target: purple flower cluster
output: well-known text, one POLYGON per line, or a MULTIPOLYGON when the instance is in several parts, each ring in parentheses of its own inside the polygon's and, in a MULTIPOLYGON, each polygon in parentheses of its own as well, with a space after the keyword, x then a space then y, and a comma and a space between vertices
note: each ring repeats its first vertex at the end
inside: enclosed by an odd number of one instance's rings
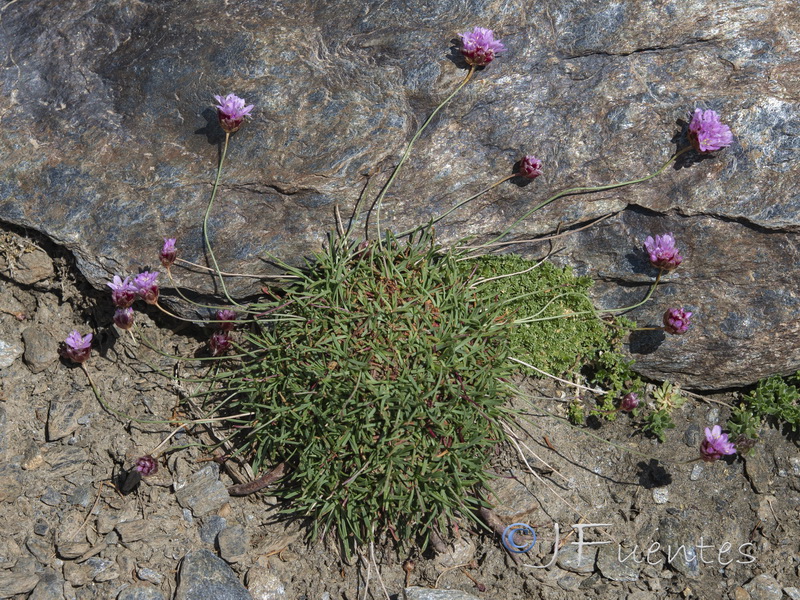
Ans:
POLYGON ((243 122, 245 117, 248 116, 254 107, 254 105, 249 105, 245 106, 245 100, 233 94, 229 94, 225 97, 217 95, 213 96, 218 103, 216 107, 218 112, 218 117, 220 125, 226 133, 233 133, 239 129, 243 122))
POLYGON ((675 239, 671 233, 662 235, 656 235, 654 240, 653 236, 648 236, 644 244, 651 263, 654 267, 670 271, 676 269, 681 263, 683 259, 675 245, 675 239))
POLYGON ((533 155, 527 155, 520 161, 519 174, 524 178, 532 180, 541 175, 542 173, 542 162, 533 155))
POLYGON ((727 125, 721 123, 719 115, 713 110, 704 110, 696 109, 689 125, 689 131, 688 136, 692 145, 697 152, 704 153, 712 152, 728 146, 733 142, 733 136, 731 130, 727 125))
MULTIPOLYGON (((132 329, 134 322, 134 313, 131 307, 134 301, 138 298, 150 304, 156 304, 158 300, 159 290, 157 282, 158 272, 144 271, 133 278, 127 277, 123 279, 118 275, 114 275, 113 280, 107 284, 112 290, 112 301, 116 308, 113 320, 116 325, 124 330, 132 329)), ((172 244, 174 249, 174 239, 172 244)))
POLYGON ((158 463, 156 459, 149 455, 145 455, 137 459, 134 468, 143 478, 154 474, 158 471, 158 463))
POLYGON ((472 66, 484 66, 490 63, 494 59, 496 55, 506 50, 505 46, 499 40, 495 40, 493 31, 489 29, 479 27, 475 27, 472 32, 466 32, 461 35, 462 46, 461 51, 467 63, 472 66))
POLYGON ((73 330, 65 340, 65 345, 62 352, 63 356, 72 361, 79 364, 84 362, 90 357, 93 335, 90 333, 85 336, 81 336, 77 330, 73 330))
POLYGON ((208 342, 210 353, 214 356, 221 356, 228 352, 232 347, 233 342, 230 333, 233 329, 238 315, 233 310, 227 309, 223 309, 216 312, 216 326, 218 330, 211 335, 208 342))
POLYGON ((663 317, 664 331, 670 334, 677 335, 681 335, 687 332, 690 325, 690 319, 693 313, 681 308, 670 308, 664 313, 663 317))
POLYGON ((729 441, 727 434, 723 433, 720 425, 715 425, 710 429, 705 427, 705 439, 701 443, 700 449, 702 460, 709 462, 715 461, 726 455, 732 455, 736 453, 736 448, 735 444, 729 441))

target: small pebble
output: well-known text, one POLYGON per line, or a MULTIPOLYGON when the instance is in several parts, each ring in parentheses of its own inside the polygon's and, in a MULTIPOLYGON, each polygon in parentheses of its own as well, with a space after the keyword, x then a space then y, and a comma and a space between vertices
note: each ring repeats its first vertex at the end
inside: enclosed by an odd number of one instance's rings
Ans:
POLYGON ((49 487, 48 487, 39 499, 46 505, 55 507, 59 505, 62 501, 62 496, 60 493, 49 487))
POLYGON ((35 522, 33 530, 36 535, 43 536, 47 534, 49 530, 49 526, 46 521, 40 518, 35 522))
POLYGON ((701 477, 704 469, 702 464, 697 463, 693 466, 689 477, 691 481, 698 481, 701 477))
POLYGON ((162 575, 155 571, 151 569, 143 567, 137 568, 137 575, 140 579, 144 581, 148 581, 156 584, 160 584, 163 579, 162 575))
POLYGON ((652 493, 653 499, 656 504, 665 504, 669 499, 669 488, 665 487, 654 488, 652 493))

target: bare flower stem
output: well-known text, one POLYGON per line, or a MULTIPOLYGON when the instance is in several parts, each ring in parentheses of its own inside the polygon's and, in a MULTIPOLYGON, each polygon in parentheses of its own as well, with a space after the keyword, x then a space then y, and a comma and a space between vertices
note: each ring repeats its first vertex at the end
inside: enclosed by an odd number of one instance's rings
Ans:
POLYGON ((403 165, 407 159, 415 143, 437 114, 471 79, 475 71, 475 65, 469 67, 470 68, 465 78, 446 99, 437 106, 409 142, 399 162, 395 168, 392 174, 375 201, 376 211, 376 220, 378 232, 378 242, 381 243, 380 234, 380 212, 383 200, 403 165))
POLYGON ((237 306, 241 305, 231 298, 224 281, 224 278, 220 269, 208 237, 208 221, 211 209, 218 189, 224 162, 227 152, 230 137, 230 133, 226 131, 225 139, 217 170, 217 172, 212 191, 212 194, 206 210, 203 222, 203 232, 204 240, 214 267, 214 270, 219 279, 223 291, 228 301, 237 306))
POLYGON ((565 196, 589 193, 619 188, 639 183, 642 183, 654 178, 661 174, 682 155, 693 148, 689 146, 677 152, 656 171, 653 173, 644 177, 617 183, 593 187, 580 187, 570 188, 557 193, 534 207, 525 213, 511 224, 500 234, 485 245, 490 245, 496 243, 507 235, 515 226, 535 212, 546 206, 556 200, 565 196))

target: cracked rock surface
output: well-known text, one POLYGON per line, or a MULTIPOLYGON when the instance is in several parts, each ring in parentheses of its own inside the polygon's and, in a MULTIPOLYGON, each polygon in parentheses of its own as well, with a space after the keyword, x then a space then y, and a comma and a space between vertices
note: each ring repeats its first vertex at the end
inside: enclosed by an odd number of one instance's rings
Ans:
MULTIPOLYGON (((665 308, 681 304, 696 313, 693 334, 678 338, 632 338, 629 350, 644 374, 703 389, 725 388, 800 369, 798 133, 800 122, 799 4, 793 0, 757 4, 742 0, 704 0, 600 3, 587 0, 543 0, 534 11, 522 0, 503 3, 502 11, 482 0, 423 2, 338 2, 336 12, 315 1, 210 3, 197 0, 127 3, 42 0, 2 6, 0 93, 0 220, 41 232, 73 253, 84 276, 99 290, 111 276, 156 266, 163 237, 177 237, 181 258, 206 264, 200 224, 209 198, 221 141, 211 96, 233 92, 254 104, 253 118, 233 137, 219 195, 210 218, 210 238, 221 265, 229 272, 274 273, 270 255, 296 265, 322 246, 335 223, 334 206, 348 219, 369 177, 368 198, 385 182, 414 131, 466 74, 453 50, 458 34, 476 25, 494 28, 509 50, 480 73, 432 123, 383 204, 380 226, 398 231, 428 220, 508 173, 523 154, 535 154, 544 161, 544 175, 526 187, 507 182, 437 226, 440 243, 472 235, 487 239, 557 190, 637 178, 653 172, 684 143, 687 117, 695 107, 716 109, 734 131, 734 145, 713 158, 686 161, 647 184, 559 200, 513 228, 512 237, 525 240, 607 219, 557 242, 559 260, 599 279, 597 302, 606 307, 640 301, 654 276, 640 246, 647 235, 673 232, 687 260, 650 302, 630 315, 643 326, 657 325, 665 308)), ((177 270, 180 284, 204 296, 219 291, 201 271, 177 270)), ((241 298, 259 291, 253 279, 229 280, 232 292, 241 298)), ((527 242, 513 248, 530 256, 542 256, 547 245, 527 242)), ((362 232, 370 201, 355 216, 362 232)))

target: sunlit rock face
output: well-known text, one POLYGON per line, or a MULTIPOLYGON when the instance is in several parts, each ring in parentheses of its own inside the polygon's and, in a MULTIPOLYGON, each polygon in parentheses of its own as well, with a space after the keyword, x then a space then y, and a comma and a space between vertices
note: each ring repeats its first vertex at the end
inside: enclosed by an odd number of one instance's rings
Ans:
MULTIPOLYGON (((129 2, 44 0, 3 6, 0 81, 0 221, 37 230, 72 251, 83 274, 99 290, 112 277, 157 267, 164 238, 177 238, 180 258, 208 265, 201 228, 224 138, 216 117, 214 96, 234 93, 256 107, 230 142, 221 184, 209 221, 209 237, 220 265, 231 273, 276 273, 275 258, 297 265, 324 246, 340 212, 345 225, 354 217, 354 234, 376 236, 377 214, 372 203, 419 125, 468 73, 458 49, 459 35, 477 26, 491 28, 507 49, 486 66, 433 121, 381 205, 380 227, 398 231, 426 221, 506 175, 526 153, 541 158, 543 174, 532 182, 508 181, 437 225, 438 241, 447 244, 466 236, 488 239, 557 190, 638 178, 653 172, 687 142, 687 124, 695 108, 716 110, 735 135, 732 146, 702 159, 690 153, 658 178, 637 186, 562 198, 515 226, 510 237, 523 241, 560 231, 555 259, 597 279, 597 304, 610 308, 639 301, 656 275, 642 246, 646 236, 673 232, 685 260, 649 303, 629 314, 643 326, 657 326, 665 309, 679 305, 694 313, 691 330, 681 337, 642 332, 631 337, 630 350, 642 374, 709 389, 745 384, 768 374, 800 369, 799 160, 800 64, 797 59, 800 6, 793 0, 757 5, 744 0, 675 0, 602 3, 588 0, 497 3, 477 0, 423 2, 344 1, 335 3, 238 1, 225 3, 191 0, 129 2)), ((178 283, 201 295, 219 294, 219 287, 205 273, 174 266, 178 283)), ((229 278, 228 289, 239 298, 256 293, 261 284, 253 279, 229 278)), ((533 258, 549 251, 547 243, 524 242, 510 248, 533 258)), ((162 289, 162 301, 175 310, 184 310, 162 289)))

